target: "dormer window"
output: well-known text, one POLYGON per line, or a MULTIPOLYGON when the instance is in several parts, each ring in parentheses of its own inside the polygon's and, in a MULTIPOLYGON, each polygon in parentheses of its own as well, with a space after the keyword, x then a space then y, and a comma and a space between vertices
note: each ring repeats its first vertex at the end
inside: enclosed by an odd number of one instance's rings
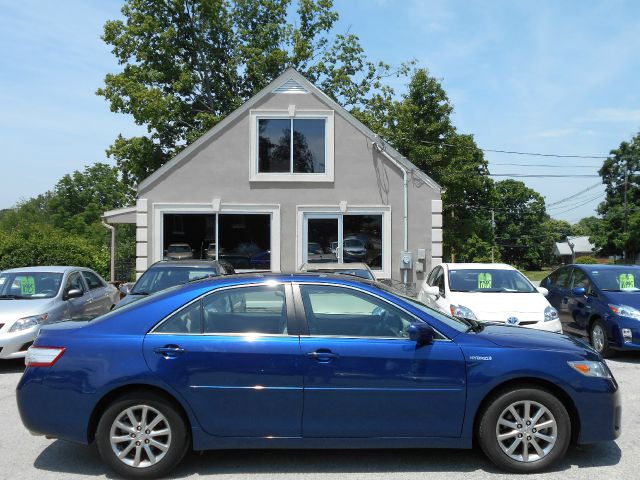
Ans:
POLYGON ((251 181, 333 181, 333 112, 297 111, 291 115, 290 111, 280 112, 271 112, 253 111, 251 115, 252 121, 252 140, 251 181))

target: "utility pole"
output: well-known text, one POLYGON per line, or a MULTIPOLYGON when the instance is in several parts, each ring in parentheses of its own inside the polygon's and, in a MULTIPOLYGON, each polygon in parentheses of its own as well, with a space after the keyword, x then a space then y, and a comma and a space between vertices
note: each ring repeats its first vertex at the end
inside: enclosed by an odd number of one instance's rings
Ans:
MULTIPOLYGON (((624 234, 626 235, 628 228, 628 204, 627 200, 628 180, 628 162, 626 162, 624 169, 624 234)), ((626 264, 626 247, 623 251, 623 260, 626 264)))
POLYGON ((495 258, 494 254, 495 246, 495 225, 496 227, 495 220, 495 214, 494 209, 491 209, 491 217, 492 237, 491 258, 491 262, 495 264, 495 258))

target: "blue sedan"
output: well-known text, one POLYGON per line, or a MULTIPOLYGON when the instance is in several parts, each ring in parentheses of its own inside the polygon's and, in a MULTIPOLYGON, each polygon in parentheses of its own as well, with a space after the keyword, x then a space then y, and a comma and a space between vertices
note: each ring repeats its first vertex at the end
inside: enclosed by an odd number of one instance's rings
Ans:
POLYGON ((565 332, 586 336, 590 341, 594 349, 606 357, 612 356, 618 350, 640 350, 640 267, 620 265, 569 265, 556 270, 541 282, 541 286, 549 290, 548 301, 557 309, 565 332))
POLYGON ((27 357, 27 367, 16 391, 22 421, 31 432, 85 444, 95 442, 104 462, 124 477, 147 478, 162 476, 178 464, 188 450, 254 448, 471 448, 475 440, 495 465, 512 472, 535 472, 549 467, 563 457, 571 442, 582 444, 611 441, 620 435, 620 403, 618 387, 602 357, 580 340, 553 333, 452 318, 385 289, 382 285, 341 276, 268 274, 207 279, 165 290, 84 324, 66 323, 44 327, 27 357))

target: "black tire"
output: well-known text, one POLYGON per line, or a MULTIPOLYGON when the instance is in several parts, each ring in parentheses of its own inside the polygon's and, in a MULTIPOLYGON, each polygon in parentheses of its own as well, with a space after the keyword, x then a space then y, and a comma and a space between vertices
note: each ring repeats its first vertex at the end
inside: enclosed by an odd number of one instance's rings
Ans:
MULTIPOLYGON (((571 435, 571 424, 569 415, 565 407, 553 394, 545 390, 533 387, 522 387, 509 391, 504 391, 494 396, 481 414, 477 435, 480 447, 488 458, 498 467, 509 472, 520 473, 530 473, 537 472, 547 469, 563 458, 570 443, 571 435), (555 420, 556 428, 555 442, 546 454, 540 458, 538 454, 533 453, 528 462, 523 462, 524 455, 522 442, 533 437, 537 444, 543 449, 546 442, 537 438, 535 433, 532 433, 531 428, 519 423, 530 430, 516 435, 525 435, 522 439, 514 437, 514 443, 517 439, 521 442, 514 452, 515 455, 520 454, 521 459, 517 460, 508 455, 503 449, 498 439, 498 421, 510 405, 526 401, 533 402, 530 418, 535 417, 533 411, 535 404, 541 405, 549 411, 555 420)), ((549 416, 543 416, 539 424, 543 423, 549 416)), ((548 434, 549 430, 541 429, 540 433, 548 434)), ((506 447, 511 446, 505 442, 506 447)), ((519 430, 514 428, 514 432, 519 430)))
POLYGON ((609 340, 606 329, 604 324, 601 320, 597 319, 592 323, 589 333, 589 338, 591 346, 599 353, 605 358, 611 358, 615 353, 609 345, 609 340), (596 332, 598 328, 602 333, 603 339, 603 343, 601 346, 596 339, 596 332))
MULTIPOLYGON (((118 398, 109 405, 100 418, 95 437, 98 450, 104 462, 116 473, 126 478, 147 479, 165 476, 181 462, 190 447, 190 437, 186 422, 173 404, 161 396, 153 393, 140 392, 127 394, 118 398), (146 458, 149 465, 131 466, 119 459, 110 440, 112 427, 117 418, 121 417, 128 408, 134 407, 134 412, 138 412, 137 407, 149 407, 149 414, 151 419, 155 419, 155 412, 159 412, 165 419, 158 425, 161 430, 168 428, 171 436, 154 437, 150 440, 143 435, 146 431, 134 431, 139 427, 134 427, 130 432, 120 428, 116 430, 121 436, 138 435, 141 454, 141 458, 146 458), (151 443, 154 439, 165 443, 169 446, 161 459, 152 464, 144 448, 151 449, 152 454, 159 456, 163 453, 151 443)), ((134 462, 136 449, 135 440, 130 440, 135 444, 125 459, 134 462)), ((121 452, 131 445, 128 439, 117 445, 121 452)), ((134 415, 137 420, 142 420, 138 416, 134 415)), ((132 423, 128 421, 127 426, 132 423)))

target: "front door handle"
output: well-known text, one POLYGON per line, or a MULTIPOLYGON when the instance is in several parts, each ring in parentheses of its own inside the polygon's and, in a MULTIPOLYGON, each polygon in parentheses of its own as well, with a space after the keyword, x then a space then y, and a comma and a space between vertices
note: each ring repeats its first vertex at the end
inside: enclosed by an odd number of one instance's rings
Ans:
POLYGON ((170 358, 175 358, 179 355, 185 352, 185 350, 177 345, 165 345, 167 346, 155 348, 154 351, 156 354, 161 355, 165 358, 169 359, 170 358))
POLYGON ((329 363, 340 356, 327 349, 320 349, 313 352, 307 352, 305 355, 314 359, 319 363, 329 363))

